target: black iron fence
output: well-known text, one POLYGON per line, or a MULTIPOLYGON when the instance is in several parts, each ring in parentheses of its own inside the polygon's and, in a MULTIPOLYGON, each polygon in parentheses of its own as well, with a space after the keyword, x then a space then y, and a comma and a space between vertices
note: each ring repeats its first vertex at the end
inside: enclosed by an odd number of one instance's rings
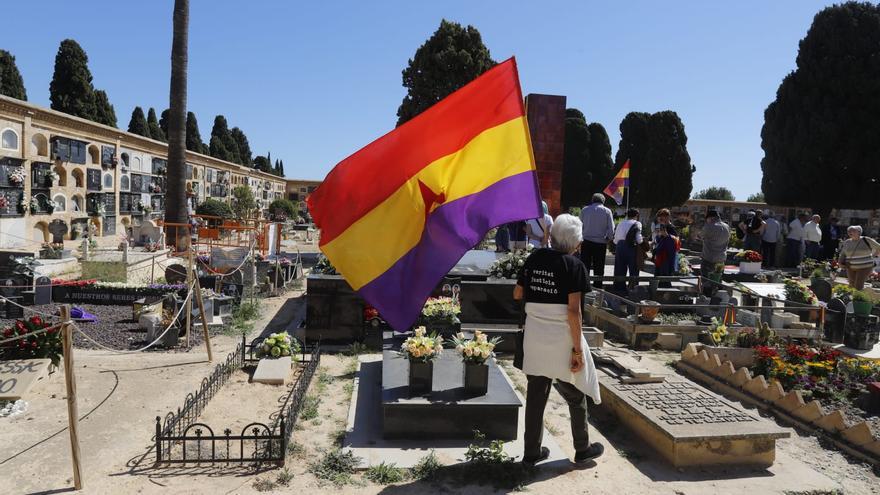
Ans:
POLYGON ((247 365, 254 365, 259 361, 254 356, 256 344, 246 344, 244 338, 234 351, 228 355, 225 361, 217 365, 209 376, 204 378, 198 391, 188 394, 183 405, 176 412, 169 412, 164 419, 157 417, 155 427, 156 463, 243 463, 250 462, 283 464, 290 436, 313 376, 320 362, 321 351, 319 345, 315 345, 307 355, 304 347, 300 362, 301 372, 290 387, 279 411, 273 415, 272 426, 261 422, 250 423, 237 434, 228 428, 217 434, 208 424, 196 422, 207 404, 229 379, 233 372, 247 365))

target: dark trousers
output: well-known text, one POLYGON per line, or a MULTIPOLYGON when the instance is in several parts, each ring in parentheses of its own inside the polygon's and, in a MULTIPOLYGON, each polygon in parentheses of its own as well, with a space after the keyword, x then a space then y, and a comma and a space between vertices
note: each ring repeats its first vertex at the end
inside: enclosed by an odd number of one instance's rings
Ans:
POLYGON ((830 239, 825 241, 823 245, 822 260, 830 260, 834 259, 837 250, 839 246, 839 239, 830 239))
POLYGON ((792 267, 797 267, 803 260, 803 242, 799 240, 786 239, 787 266, 792 267))
POLYGON ((541 376, 527 375, 527 388, 524 441, 524 459, 534 459, 540 456, 544 426, 543 421, 544 412, 550 391, 551 383, 568 404, 574 448, 576 452, 583 452, 589 447, 588 422, 587 396, 573 385, 566 382, 556 381, 554 384, 552 379, 541 376))
POLYGON ((761 251, 764 262, 765 267, 776 267, 776 243, 772 242, 762 241, 761 247, 761 251))
POLYGON ((813 241, 805 241, 805 257, 813 259, 818 261, 820 254, 820 243, 813 241))
MULTIPOLYGON (((617 242, 616 246, 614 272, 614 277, 626 277, 628 271, 631 277, 637 277, 639 273, 637 268, 636 251, 636 247, 629 245, 625 240, 617 242)), ((626 281, 615 279, 614 284, 615 291, 625 291, 627 287, 626 281)))
MULTIPOLYGON (((592 269, 592 277, 600 277, 604 276, 604 270, 606 255, 606 243, 598 243, 584 240, 581 246, 580 257, 586 268, 587 277, 589 276, 592 269)), ((599 279, 594 279, 592 285, 597 288, 602 288, 602 281, 599 279)))

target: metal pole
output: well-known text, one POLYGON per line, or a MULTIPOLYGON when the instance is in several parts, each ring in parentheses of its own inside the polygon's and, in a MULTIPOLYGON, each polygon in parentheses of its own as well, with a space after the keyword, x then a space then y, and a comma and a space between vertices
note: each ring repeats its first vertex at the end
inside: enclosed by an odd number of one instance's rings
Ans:
MULTIPOLYGON (((185 306, 186 317, 185 321, 186 325, 186 343, 187 349, 190 345, 191 341, 190 337, 191 333, 192 303, 192 297, 188 297, 185 306)), ((193 265, 192 247, 190 244, 188 248, 187 281, 187 287, 193 288, 193 270, 192 263, 193 265)))
POLYGON ((76 490, 82 490, 81 459, 78 436, 78 411, 76 397, 76 387, 72 343, 72 329, 69 323, 70 319, 70 305, 63 305, 60 310, 62 322, 62 338, 64 367, 68 413, 68 427, 71 445, 71 450, 73 469, 74 486, 76 490))

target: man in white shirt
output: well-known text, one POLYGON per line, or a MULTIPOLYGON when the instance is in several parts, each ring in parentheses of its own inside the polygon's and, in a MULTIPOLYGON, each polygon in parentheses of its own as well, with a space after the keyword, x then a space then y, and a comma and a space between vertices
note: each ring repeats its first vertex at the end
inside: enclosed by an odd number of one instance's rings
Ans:
POLYGON ((615 291, 626 292, 627 284, 624 278, 629 271, 629 276, 633 278, 628 286, 633 287, 635 283, 634 277, 638 277, 637 258, 637 246, 643 242, 642 225, 638 220, 639 214, 638 209, 630 208, 626 214, 626 219, 621 221, 615 229, 614 240, 616 248, 614 274, 615 278, 614 285, 615 291))
POLYGON ((787 265, 790 267, 797 267, 803 259, 804 251, 804 225, 807 221, 807 215, 801 212, 789 225, 789 232, 786 239, 787 265))
POLYGON ((768 211, 764 216, 765 226, 762 236, 762 255, 765 268, 776 267, 776 250, 777 244, 781 236, 781 224, 774 218, 773 213, 768 211))
POLYGON ((603 277, 605 264, 607 243, 613 240, 615 226, 611 210, 604 206, 605 196, 601 193, 594 193, 591 204, 583 208, 580 214, 580 219, 583 225, 583 240, 580 251, 581 259, 587 270, 588 277, 592 274, 594 287, 602 289, 602 283, 599 277, 603 277))
POLYGON ((804 235, 803 235, 805 246, 805 257, 817 260, 819 259, 821 249, 820 244, 822 237, 822 233, 820 223, 821 219, 819 215, 813 215, 810 221, 804 225, 804 235))

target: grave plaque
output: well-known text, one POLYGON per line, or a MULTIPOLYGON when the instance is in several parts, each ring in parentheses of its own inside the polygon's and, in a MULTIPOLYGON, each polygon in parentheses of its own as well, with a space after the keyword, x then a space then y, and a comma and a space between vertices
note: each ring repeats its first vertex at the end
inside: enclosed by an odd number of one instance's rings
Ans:
POLYGON ((52 294, 51 279, 47 277, 38 277, 35 282, 34 305, 40 305, 51 304, 52 300, 52 294))
POLYGON ((714 465, 743 465, 770 466, 775 458, 775 439, 788 437, 790 434, 772 422, 690 381, 668 381, 660 383, 624 384, 609 376, 601 376, 602 406, 610 409, 627 426, 676 467, 714 465))
POLYGON ((53 238, 52 243, 63 243, 64 237, 68 232, 68 228, 66 223, 59 219, 55 219, 49 224, 48 229, 51 234, 52 234, 53 238))
POLYGON ((27 359, 25 360, 12 360, 0 362, 0 400, 17 400, 23 397, 37 380, 45 376, 49 365, 51 361, 48 359, 27 359))
POLYGON ((7 301, 5 305, 5 313, 7 319, 20 319, 24 317, 24 310, 20 305, 22 302, 22 296, 15 296, 13 297, 6 297, 7 301))

